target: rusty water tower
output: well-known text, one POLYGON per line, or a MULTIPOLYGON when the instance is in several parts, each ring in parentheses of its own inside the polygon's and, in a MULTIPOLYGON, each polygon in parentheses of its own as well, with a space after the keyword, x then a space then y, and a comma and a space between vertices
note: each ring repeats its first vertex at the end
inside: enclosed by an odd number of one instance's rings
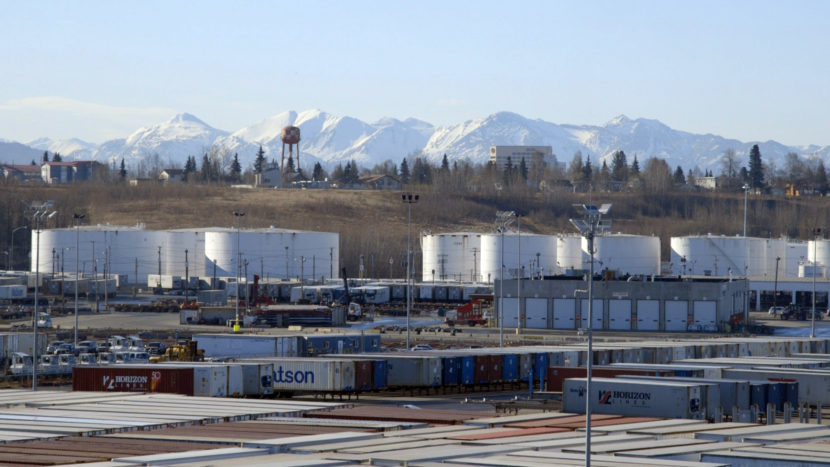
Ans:
POLYGON ((282 147, 282 156, 280 169, 281 173, 284 172, 285 150, 287 144, 289 148, 289 157, 292 157, 294 146, 297 150, 296 168, 299 172, 300 166, 299 144, 300 138, 300 128, 293 126, 287 126, 282 129, 281 135, 282 147))

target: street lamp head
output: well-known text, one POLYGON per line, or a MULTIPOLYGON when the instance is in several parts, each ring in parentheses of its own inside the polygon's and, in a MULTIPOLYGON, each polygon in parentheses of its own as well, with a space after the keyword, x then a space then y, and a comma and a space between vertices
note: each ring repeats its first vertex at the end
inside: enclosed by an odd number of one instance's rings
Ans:
POLYGON ((419 198, 419 194, 407 193, 403 193, 401 196, 403 202, 411 204, 418 202, 419 198))
POLYGON ((73 213, 73 219, 80 220, 86 217, 86 215, 85 214, 73 213))
POLYGON ((241 217, 245 215, 245 212, 241 211, 233 211, 234 216, 239 217, 241 217))

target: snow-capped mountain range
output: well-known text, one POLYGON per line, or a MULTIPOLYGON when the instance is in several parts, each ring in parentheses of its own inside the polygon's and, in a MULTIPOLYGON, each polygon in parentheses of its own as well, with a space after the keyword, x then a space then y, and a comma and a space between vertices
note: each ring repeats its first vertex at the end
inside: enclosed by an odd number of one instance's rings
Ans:
POLYGON ((771 161, 778 167, 782 167, 787 153, 794 152, 805 158, 819 158, 827 162, 830 157, 830 146, 786 146, 774 141, 744 142, 711 134, 699 135, 672 129, 657 120, 616 117, 602 126, 559 124, 526 118, 512 112, 503 112, 455 125, 440 127, 415 119, 400 120, 388 118, 370 124, 348 116, 337 116, 318 110, 308 110, 303 112, 287 111, 231 133, 210 126, 193 115, 182 113, 165 122, 138 130, 124 139, 114 139, 98 145, 75 139, 57 141, 43 138, 24 144, 0 139, 0 162, 22 164, 41 158, 43 151, 58 152, 67 160, 95 160, 108 164, 124 159, 127 167, 134 167, 143 160, 156 156, 167 167, 183 167, 188 156, 196 156, 198 162, 203 154, 213 151, 222 154, 237 154, 244 169, 252 165, 259 146, 263 147, 269 160, 279 161, 282 149, 281 128, 291 125, 301 129, 300 164, 308 170, 317 161, 328 167, 354 160, 359 166, 370 167, 388 160, 398 163, 405 157, 417 155, 438 163, 445 153, 450 160, 468 160, 473 163, 485 163, 489 158, 489 147, 493 145, 551 145, 559 162, 569 163, 578 150, 598 165, 604 160, 608 162, 616 150, 624 150, 631 162, 636 154, 641 166, 650 157, 661 157, 672 167, 710 169, 719 174, 721 157, 726 150, 733 149, 742 164, 746 165, 749 151, 753 144, 758 144, 765 164, 771 161))

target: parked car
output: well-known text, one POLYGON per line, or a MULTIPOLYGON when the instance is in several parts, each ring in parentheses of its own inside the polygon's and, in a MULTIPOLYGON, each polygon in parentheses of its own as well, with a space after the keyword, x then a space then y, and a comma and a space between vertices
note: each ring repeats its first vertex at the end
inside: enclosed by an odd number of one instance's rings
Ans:
POLYGON ((166 349, 164 345, 160 342, 149 342, 146 347, 147 352, 151 355, 162 355, 166 349))
POLYGON ((73 344, 68 343, 64 343, 59 346, 58 347, 54 353, 57 355, 61 355, 68 354, 74 355, 75 353, 75 348, 73 344))
POLYGON ((777 317, 781 315, 785 312, 786 312, 787 308, 786 306, 771 306, 769 309, 768 314, 777 317))
POLYGON ((417 344, 410 349, 413 351, 418 351, 433 350, 433 349, 430 345, 426 344, 417 344))
POLYGON ((98 349, 98 343, 95 341, 91 341, 82 341, 78 343, 77 349, 79 353, 97 353, 98 349))
POLYGON ((46 353, 50 354, 54 354, 62 344, 68 344, 64 341, 52 341, 47 347, 46 353))

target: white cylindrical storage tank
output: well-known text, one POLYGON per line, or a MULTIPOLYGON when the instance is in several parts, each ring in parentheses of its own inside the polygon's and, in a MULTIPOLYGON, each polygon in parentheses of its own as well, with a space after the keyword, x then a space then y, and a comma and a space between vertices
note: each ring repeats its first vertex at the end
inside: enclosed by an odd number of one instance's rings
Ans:
POLYGON ((758 274, 761 276, 772 277, 776 276, 776 267, 779 269, 777 273, 779 278, 785 277, 785 272, 786 258, 788 250, 788 240, 781 238, 777 239, 768 239, 766 249, 766 260, 762 274, 758 274))
POLYGON ((215 260, 217 276, 236 277, 237 263, 235 258, 237 251, 237 234, 241 259, 240 275, 244 277, 244 262, 248 260, 247 275, 249 281, 255 273, 267 278, 298 278, 302 275, 304 279, 339 277, 339 234, 335 233, 299 231, 272 228, 249 230, 223 229, 210 229, 205 232, 205 262, 207 275, 212 274, 215 260))
POLYGON ((748 238, 742 237, 706 236, 671 237, 671 258, 673 273, 682 274, 685 268, 685 274, 723 276, 731 274, 736 275, 743 275, 748 265, 748 238))
POLYGON ((786 247, 786 253, 782 260, 784 262, 781 266, 785 277, 799 277, 799 266, 807 259, 808 251, 808 243, 801 241, 788 241, 786 247))
POLYGON ((465 280, 476 281, 481 280, 481 271, 479 266, 481 255, 481 233, 462 233, 428 234, 421 236, 421 248, 423 257, 422 266, 422 277, 426 280, 454 280, 461 281, 465 280))
POLYGON ((765 276, 767 271, 767 259, 769 239, 751 237, 747 237, 747 244, 748 249, 747 254, 747 259, 746 274, 742 271, 738 274, 756 277, 765 276))
MULTIPOLYGON (((807 242, 807 258, 810 263, 815 262, 817 267, 816 271, 819 272, 821 266, 826 270, 827 265, 830 265, 830 240, 822 239, 817 240, 811 240, 807 242)), ((815 277, 824 277, 818 275, 815 277)))
MULTIPOLYGON (((145 230, 141 228, 125 228, 107 232, 106 239, 110 249, 110 264, 111 272, 115 274, 122 274, 127 276, 127 282, 133 284, 146 284, 147 274, 158 274, 158 247, 163 244, 163 231, 145 230)), ((103 272, 99 266, 99 273, 103 272)), ((96 251, 99 247, 96 243, 96 251)))
POLYGON ((556 237, 551 235, 525 234, 519 235, 515 232, 507 232, 503 237, 504 248, 503 263, 502 262, 502 234, 483 234, 481 238, 481 262, 482 280, 492 282, 500 277, 500 265, 505 264, 504 279, 514 279, 520 276, 519 255, 521 253, 521 274, 524 279, 539 274, 549 274, 556 269, 556 237))
MULTIPOLYGON (((644 274, 648 275, 660 273, 660 242, 659 237, 615 234, 617 235, 604 235, 595 237, 595 271, 609 270, 618 272, 622 274, 644 274)), ((588 239, 582 238, 582 247, 584 254, 590 258, 590 253, 588 249, 588 239)))
POLYGON ((200 230, 177 229, 162 232, 162 274, 167 275, 184 277, 186 276, 195 277, 207 275, 205 267, 205 232, 200 230))
POLYGON ((74 274, 76 266, 76 256, 78 260, 78 270, 81 275, 90 276, 96 271, 99 275, 105 273, 105 265, 108 260, 109 273, 126 275, 129 283, 135 283, 136 259, 138 259, 138 283, 148 274, 157 273, 156 263, 157 248, 160 243, 160 232, 144 230, 142 225, 133 227, 104 225, 94 226, 80 226, 77 230, 73 228, 42 230, 40 234, 40 254, 37 253, 37 234, 32 243, 32 254, 31 271, 35 271, 34 258, 38 257, 40 265, 40 273, 51 273, 53 269, 57 273, 63 272, 74 274))
POLYGON ((582 237, 573 233, 572 235, 558 235, 556 239, 556 254, 558 266, 556 273, 562 273, 568 270, 579 270, 584 269, 589 260, 582 248, 582 237))

